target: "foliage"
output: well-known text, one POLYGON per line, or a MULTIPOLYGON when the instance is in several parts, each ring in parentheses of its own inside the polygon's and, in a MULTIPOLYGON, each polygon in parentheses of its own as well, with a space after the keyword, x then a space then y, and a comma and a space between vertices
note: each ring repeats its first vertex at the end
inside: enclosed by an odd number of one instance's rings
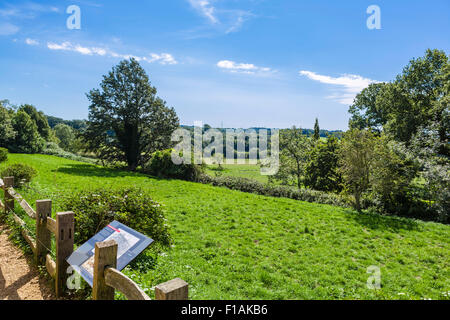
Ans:
POLYGON ((126 161, 130 170, 134 170, 140 165, 144 165, 149 159, 153 152, 167 148, 171 145, 171 134, 179 125, 179 120, 173 108, 167 107, 165 102, 156 96, 157 90, 150 85, 149 78, 145 71, 134 58, 120 62, 106 75, 100 85, 101 89, 92 89, 87 96, 90 101, 88 126, 84 134, 84 138, 88 144, 88 150, 99 151, 99 158, 113 162, 119 161, 126 161))
POLYGON ((9 148, 16 152, 29 153, 37 153, 43 150, 44 145, 44 141, 39 134, 37 126, 31 118, 26 112, 22 111, 18 111, 14 116, 13 121, 13 127, 16 133, 14 144, 9 148))
POLYGON ((280 159, 279 157, 280 165, 279 170, 276 175, 269 177, 271 181, 276 180, 280 181, 284 184, 291 185, 293 180, 295 184, 300 190, 303 184, 303 178, 307 164, 310 159, 310 153, 313 146, 313 141, 308 137, 303 134, 303 130, 293 127, 292 129, 282 130, 280 132, 280 159))
POLYGON ((387 84, 383 83, 375 83, 370 85, 361 91, 356 97, 353 104, 349 107, 349 112, 351 116, 349 123, 350 128, 364 129, 368 128, 381 133, 382 128, 387 122, 388 116, 386 110, 381 110, 377 104, 377 98, 382 90, 384 89, 387 84))
POLYGON ((53 130, 54 130, 56 136, 59 140, 59 146, 63 149, 67 151, 72 151, 72 144, 75 138, 75 135, 73 129, 69 126, 65 124, 61 123, 57 125, 56 125, 53 130))
POLYGON ((239 177, 221 176, 213 177, 206 175, 200 175, 199 182, 215 186, 224 187, 235 190, 267 196, 288 198, 302 201, 346 207, 348 206, 348 200, 341 196, 336 194, 307 189, 299 189, 294 187, 268 184, 264 184, 255 180, 239 177))
POLYGON ((142 190, 138 188, 129 188, 116 191, 112 191, 101 188, 96 190, 78 192, 66 196, 63 200, 62 209, 75 212, 75 221, 76 229, 74 238, 77 244, 81 244, 85 242, 114 220, 116 220, 134 229, 147 235, 163 245, 170 245, 171 241, 167 224, 160 204, 154 201, 142 190))
POLYGON ((318 141, 320 138, 320 128, 318 119, 316 118, 315 122, 314 129, 313 139, 316 141, 318 141))
POLYGON ((98 162, 97 160, 90 158, 81 156, 64 150, 57 144, 53 142, 48 142, 45 147, 41 153, 47 155, 51 155, 68 159, 76 161, 84 162, 93 164, 98 162))
POLYGON ((7 161, 8 157, 8 150, 4 148, 1 148, 0 146, 0 163, 7 161))
POLYGON ((372 133, 367 130, 352 129, 345 133, 341 145, 339 152, 339 157, 340 169, 346 189, 353 194, 355 201, 355 209, 359 211, 361 210, 361 199, 363 195, 370 187, 370 175, 374 158, 374 153, 375 139, 372 133))
POLYGON ((172 160, 172 149, 166 149, 168 150, 158 151, 153 153, 151 158, 148 163, 144 166, 143 171, 154 176, 159 177, 179 179, 190 181, 196 181, 201 173, 203 172, 203 167, 199 165, 192 164, 185 164, 185 163, 178 165, 174 164, 172 160))
POLYGON ((311 160, 308 164, 305 171, 305 185, 311 189, 329 192, 340 192, 342 189, 342 178, 338 170, 338 155, 339 141, 333 136, 329 136, 326 142, 318 141, 311 153, 311 160))
POLYGON ((26 164, 17 163, 8 166, 0 172, 0 176, 3 178, 8 177, 14 177, 14 187, 19 187, 25 184, 30 183, 33 178, 37 175, 37 171, 32 167, 26 164))
POLYGON ((38 112, 36 108, 35 107, 31 105, 26 104, 19 107, 18 112, 22 111, 27 113, 36 125, 38 130, 39 134, 44 140, 49 141, 51 140, 51 130, 46 117, 43 112, 38 112))
POLYGON ((450 157, 448 154, 448 137, 443 143, 440 129, 442 128, 441 123, 436 122, 426 128, 421 126, 417 134, 413 137, 411 145, 411 153, 417 160, 423 169, 420 176, 425 182, 423 197, 428 201, 429 206, 437 215, 439 221, 448 223, 450 220, 450 213, 448 208, 450 208, 450 157))
MULTIPOLYGON (((378 131, 385 130, 394 140, 408 144, 420 126, 428 126, 431 122, 443 118, 445 110, 448 110, 448 89, 450 78, 450 72, 449 59, 445 52, 437 50, 427 50, 424 57, 411 60, 394 82, 388 83, 372 84, 357 95, 354 103, 349 110, 352 115, 349 127, 362 129, 367 128, 378 131)), ((443 123, 441 123, 440 134, 441 141, 445 141, 446 131, 443 123)))
POLYGON ((1 102, 0 105, 0 147, 7 147, 14 139, 16 135, 12 124, 11 111, 2 106, 1 102))
POLYGON ((414 200, 409 193, 411 184, 417 173, 418 168, 414 158, 406 152, 404 146, 394 141, 390 140, 384 133, 381 137, 375 140, 372 166, 370 172, 370 185, 372 200, 380 211, 388 213, 394 212, 399 215, 407 214, 414 200))

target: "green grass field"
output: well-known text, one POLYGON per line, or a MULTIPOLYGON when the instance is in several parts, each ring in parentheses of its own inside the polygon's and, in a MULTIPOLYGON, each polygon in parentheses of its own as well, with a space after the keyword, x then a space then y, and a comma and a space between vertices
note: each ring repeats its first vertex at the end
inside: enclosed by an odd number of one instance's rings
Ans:
POLYGON ((54 203, 54 210, 58 211, 58 198, 60 194, 97 187, 114 188, 137 186, 146 190, 153 199, 163 204, 174 240, 174 247, 159 255, 154 267, 146 271, 126 270, 127 274, 153 297, 152 286, 179 276, 190 284, 190 299, 447 299, 450 288, 450 226, 404 219, 357 213, 351 210, 324 205, 313 204, 287 199, 266 197, 183 181, 154 179, 140 174, 113 170, 50 156, 10 154, 8 163, 26 163, 34 167, 39 173, 30 186, 18 191, 32 204, 38 199, 51 198, 54 203), (378 266, 381 270, 381 290, 370 290, 366 287, 368 266, 378 266))
POLYGON ((224 176, 240 177, 252 179, 256 180, 263 183, 268 183, 268 176, 261 175, 260 167, 259 165, 245 164, 240 164, 230 165, 224 164, 220 171, 218 165, 210 165, 206 167, 205 173, 213 177, 218 174, 224 176))

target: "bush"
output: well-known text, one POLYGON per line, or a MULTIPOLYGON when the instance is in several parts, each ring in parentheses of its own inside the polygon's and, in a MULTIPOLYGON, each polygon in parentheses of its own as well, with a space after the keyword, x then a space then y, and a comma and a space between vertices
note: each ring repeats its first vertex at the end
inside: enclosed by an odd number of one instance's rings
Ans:
POLYGON ((168 150, 158 151, 153 153, 151 158, 145 166, 144 165, 143 171, 148 174, 158 177, 178 179, 190 181, 197 181, 203 170, 202 166, 193 164, 183 164, 177 165, 173 163, 172 158, 172 149, 166 149, 168 150))
POLYGON ((35 169, 28 165, 24 164, 13 164, 1 171, 0 175, 2 178, 7 177, 14 177, 14 187, 19 187, 30 182, 31 182, 32 178, 36 176, 37 173, 35 169))
POLYGON ((8 157, 8 150, 4 148, 0 148, 0 163, 3 162, 7 161, 8 157))
POLYGON ((66 151, 61 148, 57 143, 53 142, 48 142, 42 152, 42 154, 51 155, 71 160, 95 164, 99 162, 94 159, 89 158, 77 155, 66 151))
POLYGON ((213 185, 214 186, 226 187, 230 189, 267 196, 282 197, 303 201, 322 204, 326 204, 344 207, 349 207, 349 200, 341 195, 308 189, 299 189, 294 187, 264 184, 252 179, 237 177, 212 177, 204 174, 199 177, 199 182, 213 185))
POLYGON ((150 237, 154 240, 162 245, 171 245, 171 240, 160 203, 154 201, 140 189, 136 188, 131 188, 117 191, 113 191, 104 189, 100 189, 89 191, 83 191, 73 194, 64 197, 62 201, 62 210, 75 212, 75 243, 80 244, 84 243, 114 220, 118 221, 150 237))

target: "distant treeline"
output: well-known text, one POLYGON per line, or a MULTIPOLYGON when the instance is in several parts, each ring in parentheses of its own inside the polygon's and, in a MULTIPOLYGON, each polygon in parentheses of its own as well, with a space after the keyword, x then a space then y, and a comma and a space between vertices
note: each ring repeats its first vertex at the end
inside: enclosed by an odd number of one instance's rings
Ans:
MULTIPOLYGON (((338 138, 338 139, 342 138, 344 132, 340 130, 321 130, 323 129, 319 130, 320 136, 321 137, 325 138, 329 136, 334 136, 338 138)), ((302 129, 304 135, 309 136, 315 135, 314 134, 314 129, 302 129)), ((259 134, 260 129, 261 130, 269 130, 272 128, 258 127, 251 127, 250 130, 254 130, 259 134)), ((222 132, 222 133, 226 133, 226 130, 237 130, 237 128, 214 128, 222 132)), ((182 128, 192 131, 194 130, 194 126, 181 125, 182 128)), ((203 130, 207 130, 211 128, 213 128, 212 127, 207 124, 203 125, 203 130)))

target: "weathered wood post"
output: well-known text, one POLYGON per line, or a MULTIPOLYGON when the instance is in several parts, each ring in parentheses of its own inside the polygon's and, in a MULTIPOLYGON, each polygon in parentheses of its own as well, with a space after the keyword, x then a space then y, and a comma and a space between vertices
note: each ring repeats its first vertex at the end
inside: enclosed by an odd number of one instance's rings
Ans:
POLYGON ((51 217, 52 204, 52 200, 37 200, 36 203, 36 245, 35 260, 38 265, 45 264, 47 252, 48 254, 51 247, 51 232, 47 228, 47 217, 51 217))
POLYGON ((56 228, 55 232, 56 244, 56 263, 55 286, 56 295, 58 298, 62 296, 65 289, 68 276, 67 271, 69 265, 66 261, 66 258, 70 256, 73 252, 74 240, 74 212, 65 212, 63 213, 57 213, 56 218, 56 228))
POLYGON ((107 267, 116 268, 117 260, 117 253, 118 247, 117 242, 113 240, 103 242, 99 242, 95 244, 94 268, 93 283, 93 300, 114 300, 114 288, 110 287, 106 285, 104 272, 107 267))
POLYGON ((5 213, 7 213, 10 211, 14 211, 14 198, 9 194, 8 189, 14 186, 14 177, 6 177, 2 180, 4 180, 4 187, 5 213))
POLYGON ((155 296, 156 300, 188 300, 188 283, 181 279, 177 278, 176 279, 160 284, 155 287, 155 296))

